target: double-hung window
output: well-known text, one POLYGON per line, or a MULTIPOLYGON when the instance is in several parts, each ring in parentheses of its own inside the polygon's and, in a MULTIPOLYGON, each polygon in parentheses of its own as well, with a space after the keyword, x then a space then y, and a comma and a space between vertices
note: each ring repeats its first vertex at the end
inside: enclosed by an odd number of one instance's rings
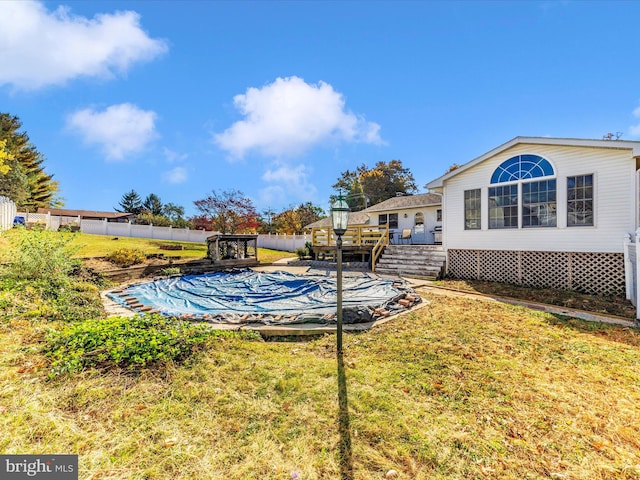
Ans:
POLYGON ((522 183, 522 227, 555 227, 557 223, 556 209, 557 205, 556 200, 556 179, 522 183))
POLYGON ((493 229, 506 228, 518 228, 518 184, 504 186, 490 187, 488 192, 489 208, 489 228, 493 229))
POLYGON ((594 203, 593 180, 593 174, 587 175, 567 177, 567 226, 594 226, 594 203))
POLYGON ((465 229, 468 230, 481 229, 481 189, 465 190, 464 193, 464 213, 465 229))

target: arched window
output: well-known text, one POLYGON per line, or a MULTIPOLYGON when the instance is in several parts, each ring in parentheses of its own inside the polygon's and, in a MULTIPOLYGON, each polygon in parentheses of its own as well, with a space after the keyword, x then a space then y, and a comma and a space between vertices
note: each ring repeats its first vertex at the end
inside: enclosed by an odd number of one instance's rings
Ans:
POLYGON ((491 178, 491 184, 511 183, 508 185, 492 186, 488 188, 489 212, 489 228, 494 229, 513 228, 526 227, 556 227, 556 182, 554 169, 550 162, 540 156, 532 154, 525 154, 512 157, 500 164, 495 170, 491 178))
POLYGON ((551 164, 545 159, 537 155, 527 154, 515 156, 505 161, 496 168, 491 178, 491 184, 502 183, 526 179, 531 179, 540 177, 553 176, 555 173, 551 164))

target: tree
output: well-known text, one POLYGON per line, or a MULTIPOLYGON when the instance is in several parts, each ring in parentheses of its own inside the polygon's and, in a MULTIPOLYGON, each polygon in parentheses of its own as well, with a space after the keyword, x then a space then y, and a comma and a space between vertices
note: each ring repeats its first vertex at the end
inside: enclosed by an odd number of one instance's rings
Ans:
POLYGON ((6 162, 13 160, 13 155, 5 150, 6 144, 6 139, 4 140, 0 140, 0 175, 4 175, 9 172, 11 167, 6 162))
POLYGON ((152 225, 160 227, 167 227, 172 225, 172 222, 166 217, 162 215, 155 215, 145 210, 141 213, 137 215, 136 214, 135 223, 141 225, 152 225))
POLYGON ((162 216, 164 211, 163 204, 159 197, 151 192, 144 200, 142 205, 143 209, 155 216, 162 216))
POLYGON ((270 207, 266 208, 268 209, 263 210, 261 216, 260 214, 259 220, 261 223, 260 229, 260 233, 270 233, 268 234, 274 233, 273 224, 273 219, 276 212, 270 207))
POLYGON ((194 201, 194 204, 200 215, 191 219, 195 225, 200 226, 204 223, 212 229, 224 233, 247 233, 255 231, 259 224, 258 219, 258 215, 250 198, 244 196, 242 192, 235 190, 224 191, 220 193, 213 190, 211 195, 203 199, 194 201))
POLYGON ((324 210, 320 207, 314 205, 310 202, 306 202, 301 204, 297 207, 286 210, 274 216, 273 223, 276 229, 277 233, 295 234, 299 234, 303 233, 304 227, 324 217, 324 210))
POLYGON ((131 213, 137 215, 142 212, 142 202, 140 197, 136 191, 132 189, 132 190, 124 194, 121 199, 119 204, 120 208, 114 208, 118 212, 122 212, 131 213))
POLYGON ((166 203, 163 208, 163 215, 170 219, 173 222, 175 222, 183 219, 185 212, 184 207, 171 203, 166 203))
POLYGON ((34 211, 41 207, 61 206, 62 204, 58 196, 59 188, 59 182, 53 181, 53 176, 46 173, 43 166, 45 157, 31 143, 27 134, 20 131, 22 124, 17 116, 12 116, 7 113, 0 113, 0 141, 4 141, 5 145, 4 150, 13 157, 7 164, 11 170, 0 178, 0 195, 5 195, 12 199, 21 210, 34 211))
POLYGON ((372 170, 363 164, 354 171, 348 170, 342 173, 336 184, 332 185, 334 189, 346 192, 346 200, 352 210, 361 210, 369 206, 376 204, 400 194, 409 194, 414 193, 418 190, 413 176, 408 168, 403 167, 401 160, 392 160, 388 162, 378 161, 372 170))

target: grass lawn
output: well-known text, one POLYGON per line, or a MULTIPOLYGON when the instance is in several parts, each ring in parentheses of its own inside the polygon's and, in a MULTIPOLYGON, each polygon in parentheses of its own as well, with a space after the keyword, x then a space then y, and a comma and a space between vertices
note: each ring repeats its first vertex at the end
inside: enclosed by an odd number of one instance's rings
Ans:
POLYGON ((302 342, 268 342, 220 338, 191 365, 136 373, 86 371, 79 376, 48 379, 46 363, 37 351, 43 325, 16 321, 0 324, 0 446, 2 453, 79 453, 80 479, 382 479, 389 470, 396 470, 398 479, 640 479, 640 331, 585 323, 499 303, 423 293, 427 306, 366 333, 345 335, 343 369, 337 367, 333 335, 302 342))
MULTIPOLYGON (((78 255, 83 258, 94 257, 103 257, 116 250, 122 248, 139 249, 148 254, 165 254, 167 257, 178 256, 182 258, 202 258, 206 257, 207 251, 207 247, 205 243, 170 241, 138 238, 92 235, 79 233, 73 243, 81 246, 78 255), (159 247, 162 245, 182 245, 184 250, 164 250, 159 247)), ((261 263, 271 263, 276 260, 283 258, 295 257, 295 253, 278 251, 268 249, 258 248, 258 258, 261 263)))
MULTIPOLYGON (((163 254, 168 257, 195 258, 205 258, 207 251, 206 243, 184 242, 179 242, 139 238, 119 237, 73 233, 74 239, 73 244, 79 246, 78 256, 82 258, 103 257, 114 251, 122 248, 139 249, 148 254, 163 254), (184 246, 184 250, 164 250, 159 247, 167 244, 184 246)), ((258 258, 261 263, 271 263, 282 258, 296 257, 295 253, 258 248, 258 258)), ((11 230, 0 236, 0 249, 8 247, 7 236, 11 234, 11 230)))

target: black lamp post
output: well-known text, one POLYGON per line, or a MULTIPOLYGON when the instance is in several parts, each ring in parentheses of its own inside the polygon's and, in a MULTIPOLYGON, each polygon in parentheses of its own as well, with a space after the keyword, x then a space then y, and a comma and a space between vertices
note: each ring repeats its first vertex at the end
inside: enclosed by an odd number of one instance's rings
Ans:
POLYGON ((349 214, 349 208, 343 196, 340 194, 331 206, 331 214, 333 231, 337 237, 336 241, 337 253, 337 347, 338 353, 342 353, 342 322, 343 318, 342 301, 342 235, 344 235, 347 229, 349 214))

